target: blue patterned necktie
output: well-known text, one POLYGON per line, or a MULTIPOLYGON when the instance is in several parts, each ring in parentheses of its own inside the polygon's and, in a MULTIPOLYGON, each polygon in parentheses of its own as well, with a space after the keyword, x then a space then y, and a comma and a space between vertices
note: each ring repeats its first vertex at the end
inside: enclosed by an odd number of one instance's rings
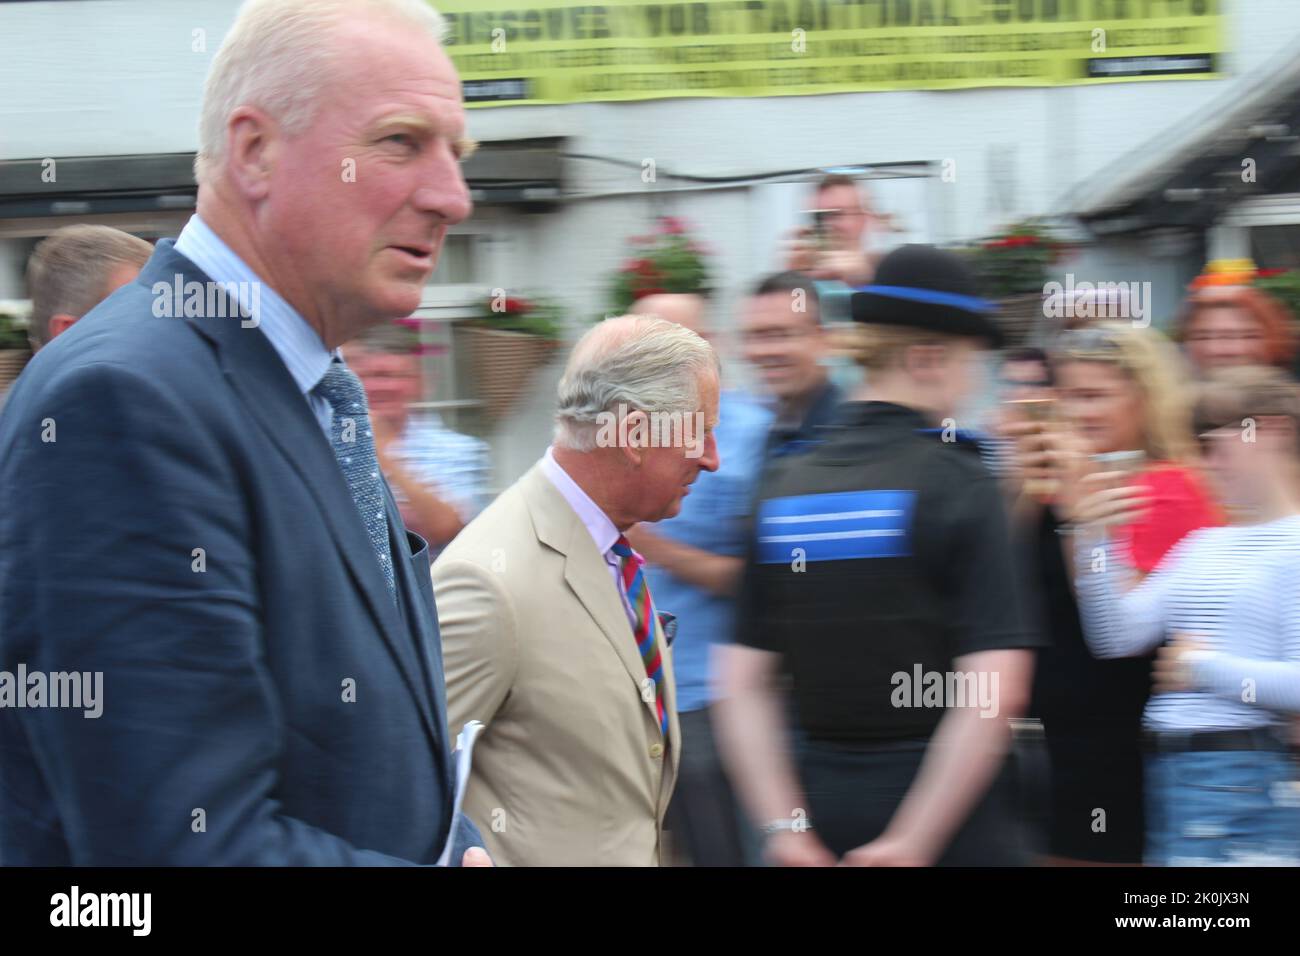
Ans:
POLYGON ((390 595, 396 598, 395 580, 389 537, 389 530, 379 466, 375 450, 364 390, 359 378, 339 360, 335 359, 315 390, 328 402, 333 411, 330 433, 331 445, 380 563, 390 595))

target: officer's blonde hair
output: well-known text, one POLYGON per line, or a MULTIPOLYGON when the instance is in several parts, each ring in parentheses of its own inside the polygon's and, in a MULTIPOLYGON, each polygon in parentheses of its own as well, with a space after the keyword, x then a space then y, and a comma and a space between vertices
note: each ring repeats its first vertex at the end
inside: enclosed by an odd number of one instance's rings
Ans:
POLYGON ((956 337, 917 328, 893 325, 857 323, 834 332, 837 348, 868 372, 880 372, 896 367, 900 364, 907 349, 916 346, 946 344, 956 341, 956 337))

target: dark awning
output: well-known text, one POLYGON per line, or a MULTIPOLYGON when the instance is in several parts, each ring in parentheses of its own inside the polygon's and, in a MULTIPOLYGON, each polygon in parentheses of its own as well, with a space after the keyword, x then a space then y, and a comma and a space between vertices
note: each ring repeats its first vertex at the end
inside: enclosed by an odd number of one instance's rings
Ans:
POLYGON ((1234 93, 1233 102, 1222 109, 1208 109, 1193 123, 1186 122, 1133 151, 1074 190, 1069 212, 1087 225, 1095 235, 1110 235, 1141 232, 1161 228, 1205 229, 1232 206, 1248 198, 1296 191, 1300 178, 1300 61, 1286 69, 1275 71, 1248 90, 1234 93), (1245 159, 1254 164, 1243 178, 1245 159))
MULTIPOLYGON (((194 153, 74 157, 0 161, 0 219, 59 217, 82 217, 112 213, 193 209, 197 189, 193 176, 194 153)), ((559 138, 485 143, 463 165, 473 200, 479 204, 515 204, 534 208, 556 202, 560 197, 562 163, 559 138)))

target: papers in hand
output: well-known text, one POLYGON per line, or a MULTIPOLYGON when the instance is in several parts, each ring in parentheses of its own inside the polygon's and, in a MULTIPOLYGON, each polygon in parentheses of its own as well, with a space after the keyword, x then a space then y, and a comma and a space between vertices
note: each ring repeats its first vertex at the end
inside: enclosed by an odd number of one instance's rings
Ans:
POLYGON ((476 719, 466 723, 457 737, 455 750, 453 754, 455 758, 455 791, 450 826, 446 843, 436 865, 446 867, 449 863, 458 826, 457 822, 460 815, 472 765, 472 753, 475 740, 484 729, 484 724, 476 719))

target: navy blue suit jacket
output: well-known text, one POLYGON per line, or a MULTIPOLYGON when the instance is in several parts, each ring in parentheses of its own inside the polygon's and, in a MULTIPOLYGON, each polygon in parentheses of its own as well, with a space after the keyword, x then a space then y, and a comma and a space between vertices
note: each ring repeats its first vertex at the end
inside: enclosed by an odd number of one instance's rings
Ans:
MULTIPOLYGON (((102 672, 102 716, 88 719, 81 709, 0 707, 0 863, 7 865, 124 864, 324 865, 433 863, 449 831, 453 784, 447 736, 441 652, 425 542, 406 529, 386 490, 399 601, 395 607, 360 517, 322 428, 267 338, 235 317, 155 317, 153 284, 209 280, 167 242, 161 243, 143 272, 37 354, 10 391, 0 430, 0 671, 102 672)), ((482 845, 470 823, 458 821, 456 863, 465 845, 482 845)))

